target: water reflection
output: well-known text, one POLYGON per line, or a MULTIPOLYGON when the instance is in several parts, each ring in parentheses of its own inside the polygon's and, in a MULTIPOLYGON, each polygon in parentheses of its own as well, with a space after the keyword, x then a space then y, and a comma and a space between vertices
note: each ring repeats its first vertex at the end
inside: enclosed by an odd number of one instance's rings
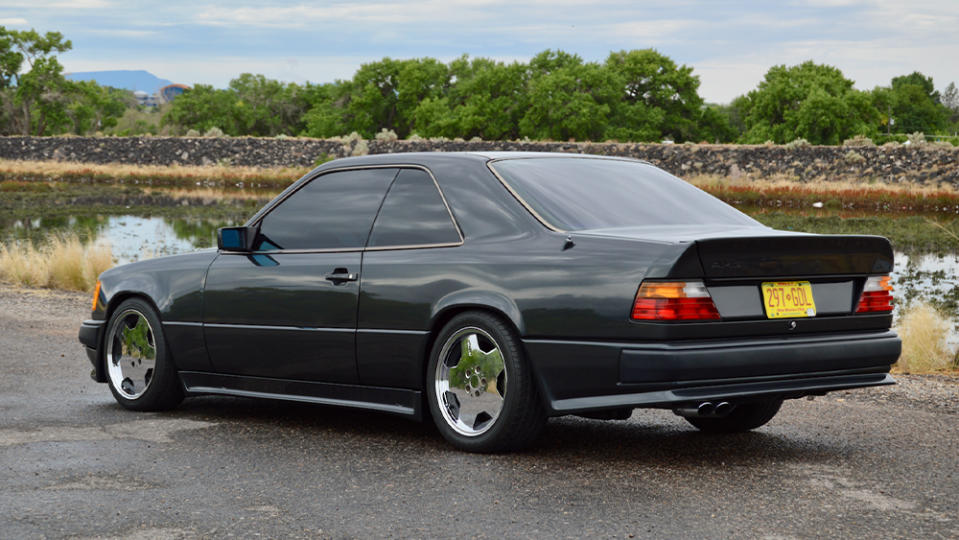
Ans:
POLYGON ((50 236, 66 234, 74 234, 84 242, 107 242, 111 245, 116 264, 122 264, 148 258, 182 253, 215 246, 217 229, 235 223, 219 220, 160 217, 146 217, 129 215, 111 216, 67 216, 47 217, 0 222, 0 239, 5 242, 18 241, 41 242, 50 236))

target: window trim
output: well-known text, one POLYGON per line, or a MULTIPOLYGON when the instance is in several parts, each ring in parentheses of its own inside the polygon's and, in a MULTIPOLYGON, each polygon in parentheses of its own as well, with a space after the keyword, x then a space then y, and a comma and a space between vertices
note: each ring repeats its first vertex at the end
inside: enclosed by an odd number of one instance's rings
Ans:
MULTIPOLYGON (((339 253, 396 250, 456 247, 463 245, 465 240, 462 230, 452 211, 444 193, 431 170, 422 165, 403 163, 357 166, 348 166, 333 168, 321 171, 303 182, 295 189, 287 192, 259 211, 257 216, 247 222, 246 226, 256 226, 258 231, 262 221, 267 216, 278 206, 307 185, 328 174, 347 171, 377 169, 418 169, 427 173, 431 179, 441 198, 460 240, 455 242, 432 244, 417 244, 373 247, 361 246, 346 248, 316 248, 300 249, 256 250, 244 253, 218 251, 222 253, 242 255, 259 254, 298 254, 321 253, 339 253)), ((377 218, 381 207, 398 175, 396 175, 389 185, 371 224, 370 234, 377 218)), ((370 241, 368 233, 367 243, 370 241)))

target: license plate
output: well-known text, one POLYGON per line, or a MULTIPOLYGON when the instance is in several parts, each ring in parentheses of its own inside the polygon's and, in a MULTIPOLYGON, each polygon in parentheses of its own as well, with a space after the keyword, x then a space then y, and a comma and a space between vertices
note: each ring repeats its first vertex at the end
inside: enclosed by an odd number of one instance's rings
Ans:
POLYGON ((812 317, 816 315, 816 310, 811 286, 808 281, 789 281, 785 282, 762 282, 762 291, 765 310, 767 318, 789 318, 812 317))

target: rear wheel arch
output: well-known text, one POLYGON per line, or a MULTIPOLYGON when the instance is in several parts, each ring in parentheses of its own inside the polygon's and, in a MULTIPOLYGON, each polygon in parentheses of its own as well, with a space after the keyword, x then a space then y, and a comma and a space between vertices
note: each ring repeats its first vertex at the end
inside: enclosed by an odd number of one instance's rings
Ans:
POLYGON ((509 325, 519 338, 523 337, 521 328, 516 321, 501 309, 488 304, 476 303, 465 303, 448 306, 437 312, 432 319, 428 336, 422 352, 423 359, 422 376, 425 377, 430 354, 438 336, 447 323, 459 314, 473 311, 486 313, 501 319, 509 325))

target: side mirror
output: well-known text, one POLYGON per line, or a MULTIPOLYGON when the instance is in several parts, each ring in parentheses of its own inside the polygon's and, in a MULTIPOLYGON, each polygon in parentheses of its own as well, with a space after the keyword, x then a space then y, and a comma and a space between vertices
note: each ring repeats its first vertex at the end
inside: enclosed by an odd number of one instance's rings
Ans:
POLYGON ((256 232, 256 227, 225 227, 218 229, 217 237, 219 250, 233 252, 247 252, 252 251, 252 247, 256 232))

